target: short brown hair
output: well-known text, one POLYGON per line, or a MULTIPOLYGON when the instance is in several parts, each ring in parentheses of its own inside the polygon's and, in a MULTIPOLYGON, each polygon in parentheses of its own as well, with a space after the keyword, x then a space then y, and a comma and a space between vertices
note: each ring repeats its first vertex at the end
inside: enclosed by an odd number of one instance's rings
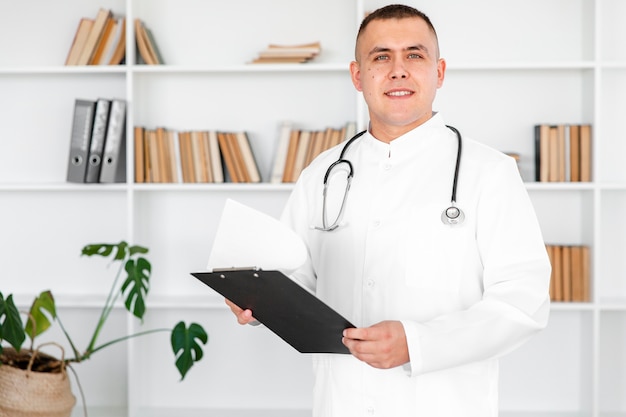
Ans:
MULTIPOLYGON (((438 48, 438 39, 436 31, 431 21, 427 15, 419 10, 409 6, 401 4, 391 4, 375 10, 366 16, 360 26, 357 35, 355 44, 358 43, 359 38, 371 21, 378 20, 412 18, 416 17, 422 19, 430 29, 434 35, 437 42, 437 50, 438 48)), ((356 56, 356 45, 355 47, 355 58, 356 56)))

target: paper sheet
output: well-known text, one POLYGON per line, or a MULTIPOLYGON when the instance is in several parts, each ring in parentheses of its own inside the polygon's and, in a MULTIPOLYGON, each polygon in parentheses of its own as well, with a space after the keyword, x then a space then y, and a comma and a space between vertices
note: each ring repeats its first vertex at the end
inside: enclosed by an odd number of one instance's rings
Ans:
POLYGON ((287 276, 304 264, 306 260, 306 247, 300 237, 292 230, 278 220, 264 213, 228 198, 225 204, 207 266, 209 272, 216 268, 255 267, 265 270, 279 270, 287 276))

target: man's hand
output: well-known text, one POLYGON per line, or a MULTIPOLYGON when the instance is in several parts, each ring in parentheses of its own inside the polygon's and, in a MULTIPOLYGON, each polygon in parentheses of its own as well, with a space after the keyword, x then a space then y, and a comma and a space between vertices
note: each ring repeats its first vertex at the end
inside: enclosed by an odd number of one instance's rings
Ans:
POLYGON ((258 323, 252 315, 252 311, 248 309, 244 310, 239 307, 228 299, 225 299, 225 303, 229 306, 231 310, 235 315, 237 319, 238 323, 243 325, 251 323, 255 324, 258 323))
POLYGON ((403 325, 398 321, 384 321, 370 327, 364 328, 349 328, 344 330, 342 342, 350 351, 353 356, 375 368, 386 369, 396 367, 404 364, 409 361, 409 356, 407 343, 403 325))

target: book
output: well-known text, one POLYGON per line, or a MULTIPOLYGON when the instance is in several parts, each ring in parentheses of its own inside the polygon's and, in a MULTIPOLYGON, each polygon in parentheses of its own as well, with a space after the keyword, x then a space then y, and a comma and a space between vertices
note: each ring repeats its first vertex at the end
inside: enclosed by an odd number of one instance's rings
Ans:
POLYGON ((580 181, 587 182, 591 181, 591 125, 581 125, 580 128, 580 181))
POLYGON ((203 170, 206 176, 206 180, 210 183, 214 182, 213 173, 211 165, 211 159, 209 141, 209 136, 208 131, 201 131, 200 137, 201 143, 201 149, 202 155, 201 155, 203 163, 203 170))
POLYGON ((119 36, 116 43, 110 58, 107 65, 119 65, 124 61, 126 48, 126 18, 123 17, 118 20, 119 36))
POLYGON ((125 100, 119 99, 113 99, 111 103, 111 107, 105 142, 100 178, 100 183, 111 183, 124 182, 126 177, 126 124, 126 104, 125 100))
POLYGON ((181 158, 179 144, 179 136, 178 132, 169 129, 166 133, 168 138, 171 151, 172 151, 171 166, 173 177, 173 182, 177 183, 182 182, 182 171, 181 158))
POLYGON ((275 152, 274 153, 274 159, 272 171, 269 183, 281 183, 283 180, 283 175, 285 168, 290 137, 292 126, 291 122, 286 121, 281 124, 275 152))
POLYGON ((240 151, 242 155, 243 165, 245 169, 246 173, 247 182, 256 183, 260 182, 261 178, 257 163, 253 154, 249 138, 246 132, 236 132, 235 134, 237 141, 238 146, 240 151))
POLYGON ((159 48, 158 47, 154 36, 151 30, 144 25, 142 25, 142 30, 143 28, 145 38, 147 42, 146 43, 151 56, 157 64, 161 65, 164 64, 163 58, 159 48))
POLYGON ((302 63, 310 61, 318 55, 321 51, 321 46, 320 42, 314 42, 312 43, 297 45, 287 45, 269 44, 266 49, 259 52, 257 58, 253 59, 250 63, 302 63))
POLYGON ((182 177, 182 181, 185 183, 191 183, 196 182, 194 169, 193 162, 193 156, 191 142, 191 135, 189 131, 179 132, 179 150, 181 163, 182 177))
POLYGON ((298 141, 298 146, 295 157, 293 163, 293 170, 291 174, 290 182, 296 182, 300 174, 305 166, 306 157, 310 141, 311 141, 311 130, 302 130, 300 133, 300 137, 298 141))
POLYGON ((82 18, 79 22, 78 26, 65 62, 65 65, 68 66, 78 65, 78 61, 94 23, 94 19, 88 18, 82 18))
POLYGON ((208 177, 207 163, 205 154, 204 149, 204 143, 203 136, 201 131, 192 131, 190 137, 191 135, 191 148, 193 160, 194 174, 195 182, 204 183, 209 182, 208 177))
POLYGON ((109 65, 114 53, 116 50, 122 38, 122 32, 125 32, 124 23, 123 25, 124 17, 119 19, 113 19, 112 27, 110 32, 106 38, 102 46, 102 50, 100 54, 96 53, 97 58, 94 58, 93 63, 95 65, 109 65))
POLYGON ((93 53, 88 63, 90 65, 98 65, 104 54, 106 49, 107 45, 111 43, 113 38, 115 35, 115 29, 117 22, 112 16, 107 19, 101 35, 97 43, 93 53))
POLYGON ((586 302, 590 301, 590 295, 589 290, 590 286, 589 279, 590 275, 589 266, 589 247, 582 245, 546 245, 546 249, 549 256, 552 267, 552 271, 550 281, 550 296, 552 301, 561 302, 586 302))
POLYGON ((150 65, 155 65, 159 64, 159 62, 155 52, 154 47, 150 42, 144 24, 140 19, 136 18, 134 22, 135 24, 135 35, 137 47, 140 57, 143 61, 143 63, 150 65))
POLYGON ((135 126, 134 131, 134 137, 133 141, 134 145, 135 183, 142 183, 146 182, 145 169, 144 140, 144 128, 140 126, 135 126))
POLYGON ((229 145, 233 156, 235 161, 235 167, 240 182, 244 182, 245 183, 250 182, 250 177, 246 167, 241 147, 240 146, 236 134, 232 132, 228 132, 227 135, 229 145))
POLYGON ((211 161, 210 162, 212 173, 214 183, 224 183, 224 171, 217 133, 217 132, 212 130, 208 132, 208 141, 210 157, 211 161))
POLYGON ((228 175, 227 179, 230 179, 231 182, 242 182, 238 174, 234 153, 232 149, 228 135, 224 132, 218 132, 217 135, 219 145, 226 169, 226 172, 228 175))
POLYGON ((573 182, 580 182, 580 126, 578 125, 569 125, 570 151, 570 180, 573 182))
POLYGON ((71 131, 70 148, 67 172, 67 182, 84 183, 86 177, 91 137, 96 106, 96 102, 91 100, 75 99, 74 112, 71 131))
POLYGON ((90 145, 87 170, 85 182, 90 183, 95 183, 99 182, 103 154, 110 111, 111 101, 104 98, 99 98, 96 102, 95 114, 92 131, 90 145))
POLYGON ((108 21, 112 18, 112 14, 111 10, 101 8, 97 14, 84 46, 79 57, 76 65, 88 65, 90 62, 94 54, 102 36, 108 21))
POLYGON ((282 182, 286 183, 293 182, 292 178, 293 176, 294 166, 299 143, 300 135, 300 130, 293 129, 295 130, 291 130, 285 165, 282 182))
POLYGON ((543 182, 547 181, 570 182, 591 181, 591 125, 551 125, 544 124, 535 126, 535 180, 543 182))

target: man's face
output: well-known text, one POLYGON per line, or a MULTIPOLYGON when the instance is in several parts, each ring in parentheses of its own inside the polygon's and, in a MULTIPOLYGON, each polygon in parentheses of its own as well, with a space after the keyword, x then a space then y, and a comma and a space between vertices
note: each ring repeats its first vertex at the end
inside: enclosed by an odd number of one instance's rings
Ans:
POLYGON ((369 108, 372 134, 381 140, 385 137, 390 140, 406 132, 423 123, 432 116, 432 105, 438 88, 442 85, 445 71, 445 61, 438 58, 439 53, 436 38, 425 22, 419 18, 405 18, 403 19, 373 20, 365 29, 357 43, 356 49, 357 61, 351 63, 351 74, 353 83, 358 91, 362 91, 369 108))

